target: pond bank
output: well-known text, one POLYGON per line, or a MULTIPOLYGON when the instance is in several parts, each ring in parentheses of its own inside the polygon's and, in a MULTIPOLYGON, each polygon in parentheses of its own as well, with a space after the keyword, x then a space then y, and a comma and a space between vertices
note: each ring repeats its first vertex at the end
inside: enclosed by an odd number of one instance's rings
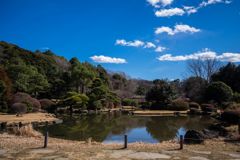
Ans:
POLYGON ((114 159, 164 159, 199 159, 203 160, 214 159, 235 159, 240 158, 240 143, 227 143, 222 139, 205 140, 204 144, 198 145, 184 145, 184 150, 178 150, 179 146, 178 142, 172 141, 167 141, 160 143, 153 144, 145 143, 132 143, 128 145, 128 149, 121 149, 123 145, 121 144, 105 144, 94 142, 86 141, 76 141, 66 140, 54 138, 49 138, 49 142, 47 150, 42 148, 43 144, 43 136, 31 137, 27 137, 17 136, 6 134, 0 134, 0 158, 7 159, 59 159, 57 160, 64 159, 114 159))
POLYGON ((178 111, 162 110, 139 110, 137 111, 136 111, 131 112, 135 115, 147 116, 151 115, 158 116, 166 116, 181 115, 186 115, 188 114, 188 110, 186 111, 178 111))

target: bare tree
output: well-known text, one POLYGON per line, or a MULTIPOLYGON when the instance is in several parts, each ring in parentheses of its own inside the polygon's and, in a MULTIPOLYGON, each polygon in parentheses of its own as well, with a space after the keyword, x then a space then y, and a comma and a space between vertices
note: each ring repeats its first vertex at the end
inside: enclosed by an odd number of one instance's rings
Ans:
POLYGON ((187 69, 189 73, 193 76, 198 77, 200 77, 207 80, 207 82, 209 82, 211 78, 212 75, 216 72, 217 72, 220 67, 221 64, 220 63, 217 59, 209 59, 211 58, 206 59, 202 59, 198 58, 200 59, 188 61, 187 65, 187 69))

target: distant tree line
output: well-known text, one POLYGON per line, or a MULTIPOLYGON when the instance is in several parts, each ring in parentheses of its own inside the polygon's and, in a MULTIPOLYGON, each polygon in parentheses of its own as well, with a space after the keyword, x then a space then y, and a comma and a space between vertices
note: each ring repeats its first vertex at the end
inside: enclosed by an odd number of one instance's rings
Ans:
POLYGON ((152 81, 136 79, 133 79, 120 72, 114 72, 108 71, 100 65, 95 66, 87 62, 81 62, 76 57, 72 58, 68 61, 63 57, 58 56, 49 50, 42 52, 38 50, 34 52, 23 49, 15 45, 4 42, 0 42, 0 112, 11 112, 12 109, 21 111, 22 110, 29 112, 41 108, 47 110, 53 110, 57 102, 57 106, 69 107, 70 113, 77 109, 88 109, 93 110, 107 108, 112 108, 123 105, 128 105, 150 109, 186 110, 190 106, 196 103, 202 104, 206 103, 213 104, 222 108, 226 108, 233 103, 240 103, 240 66, 233 63, 229 63, 224 65, 214 59, 192 60, 187 63, 187 70, 190 75, 188 78, 182 80, 176 79, 177 80, 157 79, 152 81), (142 99, 138 102, 136 99, 142 99))
MULTIPOLYGON (((62 57, 55 55, 52 51, 48 50, 42 52, 38 50, 34 52, 23 49, 15 45, 4 42, 0 42, 0 112, 7 112, 11 110, 11 106, 15 103, 19 103, 19 101, 12 101, 15 94, 22 96, 26 94, 16 94, 19 93, 24 93, 29 94, 33 98, 41 100, 43 99, 43 105, 52 104, 44 99, 58 99, 58 106, 69 106, 71 111, 75 108, 82 109, 98 109, 115 107, 121 105, 122 100, 138 95, 145 95, 146 91, 150 88, 153 82, 142 80, 132 79, 128 77, 123 73, 114 73, 106 70, 100 65, 95 66, 87 62, 81 62, 75 57, 69 60, 69 61, 62 57)), ((28 104, 32 104, 30 103, 21 101, 21 103, 28 104)), ((23 106, 22 104, 18 106, 23 106)))

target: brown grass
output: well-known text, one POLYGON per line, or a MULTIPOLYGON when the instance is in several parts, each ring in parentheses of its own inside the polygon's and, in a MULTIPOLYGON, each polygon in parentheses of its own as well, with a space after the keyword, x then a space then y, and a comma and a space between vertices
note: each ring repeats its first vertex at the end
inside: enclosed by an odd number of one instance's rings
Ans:
POLYGON ((0 115, 0 122, 6 122, 8 124, 12 124, 21 122, 23 124, 34 122, 44 122, 48 121, 49 122, 57 121, 60 120, 56 118, 53 114, 41 113, 30 113, 26 114, 21 115, 23 116, 9 115, 10 114, 4 115, 0 115))

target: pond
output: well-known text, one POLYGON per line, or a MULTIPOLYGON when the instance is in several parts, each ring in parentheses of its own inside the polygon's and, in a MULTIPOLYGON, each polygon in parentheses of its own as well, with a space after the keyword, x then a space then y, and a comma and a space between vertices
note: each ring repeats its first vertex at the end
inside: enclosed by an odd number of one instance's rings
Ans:
MULTIPOLYGON (((187 129, 201 130, 209 126, 214 120, 207 116, 168 116, 170 117, 162 116, 135 116, 125 115, 118 112, 116 113, 110 113, 94 115, 76 116, 62 116, 58 118, 63 119, 63 123, 55 125, 49 126, 49 135, 52 137, 74 140, 86 140, 91 137, 95 141, 107 143, 123 142, 123 138, 126 133, 128 136, 128 142, 140 142, 157 143, 162 141, 174 139, 180 135, 184 135, 187 129)), ((43 131, 43 127, 41 130, 43 131)))

